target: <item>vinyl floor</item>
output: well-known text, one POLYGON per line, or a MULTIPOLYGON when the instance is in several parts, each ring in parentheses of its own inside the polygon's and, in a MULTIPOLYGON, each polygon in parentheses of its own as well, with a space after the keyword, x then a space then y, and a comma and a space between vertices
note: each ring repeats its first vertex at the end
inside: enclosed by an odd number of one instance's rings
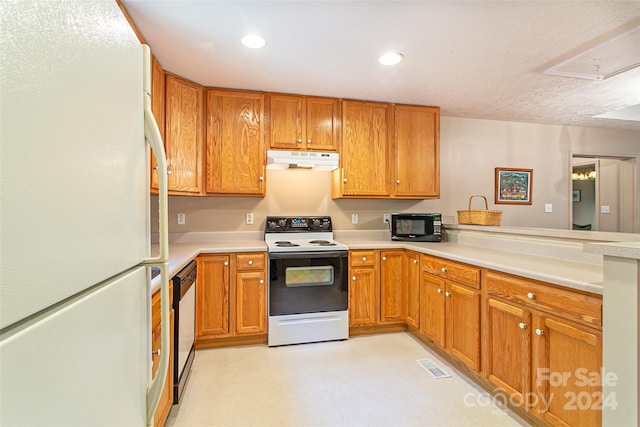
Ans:
POLYGON ((172 408, 166 426, 186 427, 197 426, 280 426, 284 427, 347 426, 403 426, 516 426, 528 424, 509 411, 499 408, 487 394, 456 371, 408 333, 400 332, 356 337, 343 341, 277 347, 255 346, 198 350, 182 400, 172 408), (452 377, 436 379, 416 360, 430 359, 452 377))

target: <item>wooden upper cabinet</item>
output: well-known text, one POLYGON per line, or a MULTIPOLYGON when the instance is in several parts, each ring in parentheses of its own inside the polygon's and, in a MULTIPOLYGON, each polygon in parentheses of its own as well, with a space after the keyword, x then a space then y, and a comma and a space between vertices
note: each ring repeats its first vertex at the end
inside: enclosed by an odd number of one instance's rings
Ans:
POLYGON ((357 101, 342 101, 342 134, 341 167, 333 172, 332 197, 389 197, 389 134, 388 130, 389 114, 389 104, 357 101))
POLYGON ((279 149, 296 150, 337 151, 338 141, 339 100, 332 98, 313 97, 281 94, 269 94, 270 117, 269 121, 270 133, 270 148, 279 149))
POLYGON ((264 134, 264 94, 251 92, 209 89, 206 96, 206 160, 205 191, 209 194, 244 195, 265 196, 264 168, 265 163, 264 134))
POLYGON ((204 88, 194 83, 169 74, 167 74, 165 85, 165 117, 166 121, 165 138, 165 147, 168 171, 168 190, 174 194, 201 192, 202 172, 203 130, 202 121, 204 88))
POLYGON ((440 111, 438 107, 431 107, 400 105, 394 105, 394 120, 393 195, 400 198, 438 198, 440 189, 439 180, 440 173, 439 148, 439 133, 440 111))
MULTIPOLYGON (((152 84, 151 89, 151 104, 152 112, 157 123, 161 136, 164 142, 165 136, 165 73, 152 55, 152 71, 151 80, 152 84)), ((158 187, 158 177, 156 167, 155 157, 151 155, 151 189, 157 191, 158 187)))

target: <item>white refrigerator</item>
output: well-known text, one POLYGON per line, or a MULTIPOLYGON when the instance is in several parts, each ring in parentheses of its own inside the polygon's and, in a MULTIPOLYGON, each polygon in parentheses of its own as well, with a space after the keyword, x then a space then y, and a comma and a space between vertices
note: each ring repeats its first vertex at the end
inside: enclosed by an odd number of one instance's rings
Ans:
MULTIPOLYGON (((149 50, 141 45, 114 0, 23 0, 1 3, 0 90, 0 426, 64 426, 77 425, 142 426, 150 423, 166 373, 169 351, 163 352, 156 381, 151 381, 149 265, 159 265, 163 274, 163 315, 168 315, 166 216, 166 162, 157 126, 150 113, 149 50), (160 170, 160 256, 150 257, 149 151, 157 157, 160 170)), ((164 323, 162 349, 169 348, 168 318, 164 323)))

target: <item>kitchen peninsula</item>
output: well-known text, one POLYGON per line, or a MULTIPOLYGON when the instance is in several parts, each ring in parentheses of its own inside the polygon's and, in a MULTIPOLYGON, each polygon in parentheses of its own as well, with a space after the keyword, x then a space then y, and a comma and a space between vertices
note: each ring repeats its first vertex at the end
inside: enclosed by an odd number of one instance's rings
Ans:
MULTIPOLYGON (((604 338, 604 365, 607 371, 625 372, 625 381, 620 380, 611 391, 605 383, 602 394, 617 391, 618 410, 610 411, 605 406, 603 418, 608 426, 608 417, 615 417, 614 424, 636 424, 637 417, 637 358, 614 361, 616 367, 608 368, 608 353, 620 353, 621 346, 630 342, 637 348, 637 330, 628 324, 633 312, 608 306, 613 301, 610 297, 620 286, 635 289, 635 298, 622 298, 626 305, 634 305, 637 321, 638 236, 634 234, 509 227, 491 227, 456 225, 446 225, 446 238, 442 243, 392 242, 387 230, 355 231, 336 231, 335 238, 348 245, 351 252, 366 251, 375 253, 381 261, 383 253, 398 252, 416 255, 413 262, 419 265, 432 259, 477 269, 480 278, 476 289, 471 288, 479 304, 478 357, 476 365, 461 357, 462 365, 471 366, 469 373, 474 379, 483 378, 493 385, 501 384, 503 389, 516 385, 496 372, 488 353, 493 336, 487 322, 496 321, 505 313, 518 313, 532 321, 531 329, 525 321, 516 322, 514 333, 520 330, 545 336, 547 342, 568 331, 586 346, 580 353, 592 349, 596 358, 593 365, 599 367, 598 356, 604 338), (616 321, 609 312, 618 312, 619 322, 627 322, 624 327, 618 326, 618 335, 608 332, 616 321), (519 287, 532 285, 537 290, 518 295, 519 287), (616 263, 621 256, 626 267, 620 270, 616 263), (505 284, 516 286, 505 293, 501 293, 505 284), (602 295, 606 295, 603 312, 606 322, 602 321, 602 295), (533 327, 536 318, 542 322, 543 328, 533 327), (626 392, 621 396, 622 386, 626 392)), ((260 232, 186 233, 172 235, 170 270, 177 271, 197 255, 209 253, 265 252, 266 248, 260 232)), ((531 346, 537 364, 548 360, 550 348, 531 346)), ((512 389, 514 395, 527 395, 537 392, 532 382, 512 389)), ((407 320, 403 327, 428 344, 434 340, 421 338, 421 328, 415 327, 407 320)), ((429 280, 434 277, 423 265, 421 274, 429 280)), ((543 414, 542 419, 551 422, 558 413, 543 414)), ((594 411, 595 424, 599 423, 600 411, 594 411)), ((441 282, 455 284, 454 278, 445 278, 441 282)), ((351 329, 359 334, 363 327, 351 329)), ((382 330, 378 324, 371 331, 382 330)), ((535 335, 525 335, 533 342, 535 335)), ((448 353, 457 357, 454 349, 448 353)), ((500 333, 512 332, 507 328, 500 333)), ((551 369, 567 369, 560 366, 551 369)))

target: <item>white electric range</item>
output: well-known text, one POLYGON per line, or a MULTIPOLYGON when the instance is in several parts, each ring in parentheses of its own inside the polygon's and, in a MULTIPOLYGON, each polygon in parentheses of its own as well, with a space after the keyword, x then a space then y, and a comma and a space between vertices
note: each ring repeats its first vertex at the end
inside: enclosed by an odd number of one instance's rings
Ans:
POLYGON ((269 257, 269 318, 268 345, 271 346, 348 339, 348 246, 333 239, 332 223, 330 216, 308 216, 296 217, 270 216, 266 218, 265 233, 265 241, 268 247, 269 257))

